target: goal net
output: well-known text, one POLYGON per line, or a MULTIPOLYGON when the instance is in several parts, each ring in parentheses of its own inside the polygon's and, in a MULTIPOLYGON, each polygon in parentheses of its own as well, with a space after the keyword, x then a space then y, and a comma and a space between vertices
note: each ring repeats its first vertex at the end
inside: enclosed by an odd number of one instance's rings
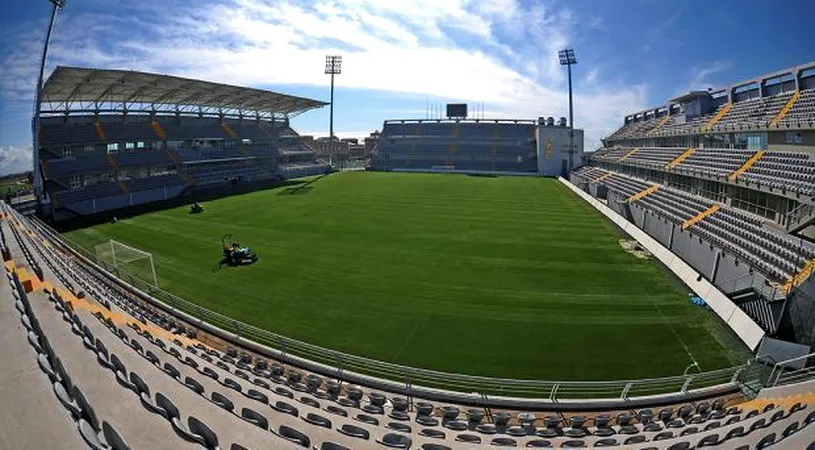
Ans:
POLYGON ((158 287, 157 279, 152 254, 132 247, 114 240, 109 240, 107 243, 100 244, 95 247, 97 258, 103 261, 117 270, 120 277, 132 281, 133 277, 152 286, 158 287))

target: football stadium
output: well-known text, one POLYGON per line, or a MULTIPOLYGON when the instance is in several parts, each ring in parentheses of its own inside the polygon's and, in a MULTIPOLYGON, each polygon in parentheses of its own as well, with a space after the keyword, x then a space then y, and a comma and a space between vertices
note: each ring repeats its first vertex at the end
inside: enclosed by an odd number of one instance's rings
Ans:
POLYGON ((685 92, 649 109, 627 113, 599 149, 584 149, 584 131, 565 118, 470 118, 465 104, 449 104, 444 119, 384 118, 364 165, 339 163, 329 136, 329 158, 296 130, 290 119, 333 103, 269 90, 168 74, 103 68, 58 66, 45 78, 34 115, 33 201, 0 204, 0 246, 6 278, 0 285, 4 402, 14 413, 0 435, 9 448, 174 448, 441 449, 562 447, 803 449, 815 442, 815 61, 711 89, 685 92))

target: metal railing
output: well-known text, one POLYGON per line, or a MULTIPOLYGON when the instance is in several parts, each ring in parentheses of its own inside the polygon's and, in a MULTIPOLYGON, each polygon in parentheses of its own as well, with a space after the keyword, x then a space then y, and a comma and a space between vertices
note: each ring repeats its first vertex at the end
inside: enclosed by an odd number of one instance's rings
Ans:
POLYGON ((554 381, 499 378, 449 373, 400 365, 344 353, 300 341, 241 322, 183 299, 130 275, 114 276, 118 271, 85 249, 61 235, 37 219, 32 219, 34 228, 50 241, 72 251, 75 262, 82 262, 95 271, 95 266, 107 272, 108 281, 117 283, 153 306, 230 342, 264 354, 269 357, 333 378, 418 397, 454 401, 464 404, 528 408, 585 408, 590 404, 600 407, 628 407, 675 400, 680 401, 698 396, 735 391, 744 382, 755 382, 757 375, 752 360, 737 366, 705 372, 658 378, 609 381, 554 381))
POLYGON ((784 300, 787 294, 776 284, 767 282, 766 278, 755 273, 746 273, 730 279, 716 282, 716 286, 725 294, 730 295, 737 292, 751 289, 768 301, 784 300))
POLYGON ((815 380, 815 352, 810 354, 779 362, 775 364, 766 382, 766 386, 773 387, 799 383, 804 381, 815 380))
POLYGON ((815 206, 811 204, 805 203, 801 203, 800 205, 788 213, 787 213, 785 226, 786 225, 786 230, 790 230, 796 226, 800 225, 803 221, 812 215, 815 210, 815 206))

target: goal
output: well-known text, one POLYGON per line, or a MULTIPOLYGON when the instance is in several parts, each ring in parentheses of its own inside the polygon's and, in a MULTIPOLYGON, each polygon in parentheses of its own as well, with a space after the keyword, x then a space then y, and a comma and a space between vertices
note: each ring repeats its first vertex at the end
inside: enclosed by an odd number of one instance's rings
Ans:
POLYGON ((135 278, 141 281, 158 288, 158 284, 152 254, 135 248, 111 239, 107 243, 100 244, 95 247, 96 254, 98 258, 116 269, 121 278, 130 279, 135 278))

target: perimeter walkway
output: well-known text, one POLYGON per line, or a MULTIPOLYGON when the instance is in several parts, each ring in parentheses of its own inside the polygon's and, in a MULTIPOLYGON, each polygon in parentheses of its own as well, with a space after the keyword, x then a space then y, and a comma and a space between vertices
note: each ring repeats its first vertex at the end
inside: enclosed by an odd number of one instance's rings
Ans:
MULTIPOLYGON (((20 313, 14 308, 15 300, 4 271, 4 275, 0 281, 0 397, 2 404, 0 411, 0 449, 35 449, 39 450, 83 448, 83 442, 73 421, 57 399, 47 376, 39 369, 36 358, 36 351, 27 343, 27 331, 20 320, 20 313)), ((3 221, 3 230, 12 252, 17 253, 16 242, 10 235, 6 223, 3 221)))

